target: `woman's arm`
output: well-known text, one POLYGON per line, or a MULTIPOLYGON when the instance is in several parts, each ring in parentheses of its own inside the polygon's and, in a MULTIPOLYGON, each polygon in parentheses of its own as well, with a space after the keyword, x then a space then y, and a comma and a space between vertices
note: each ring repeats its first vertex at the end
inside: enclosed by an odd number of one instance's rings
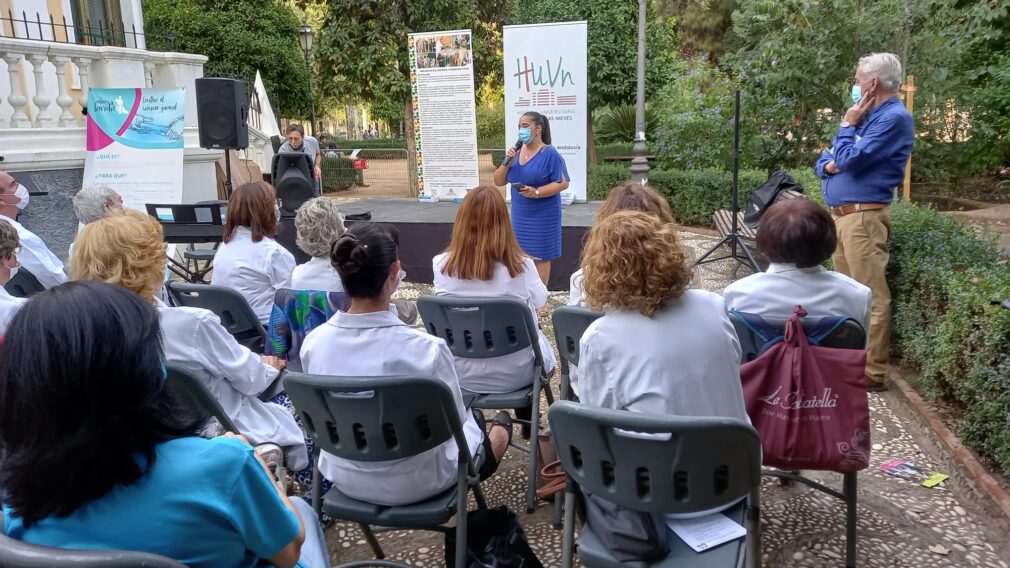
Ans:
POLYGON ((516 154, 516 149, 513 147, 507 150, 506 154, 507 158, 513 159, 505 162, 497 167, 493 175, 494 183, 498 186, 504 186, 507 182, 507 176, 510 166, 516 154))

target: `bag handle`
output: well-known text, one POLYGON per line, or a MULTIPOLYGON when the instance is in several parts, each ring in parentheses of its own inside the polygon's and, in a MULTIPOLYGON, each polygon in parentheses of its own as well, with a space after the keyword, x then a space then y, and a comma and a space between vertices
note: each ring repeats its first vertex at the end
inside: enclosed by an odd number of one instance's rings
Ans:
POLYGON ((806 310, 800 305, 794 306, 794 315, 786 322, 784 337, 784 342, 794 347, 805 346, 809 344, 807 337, 802 325, 802 318, 807 315, 806 310))

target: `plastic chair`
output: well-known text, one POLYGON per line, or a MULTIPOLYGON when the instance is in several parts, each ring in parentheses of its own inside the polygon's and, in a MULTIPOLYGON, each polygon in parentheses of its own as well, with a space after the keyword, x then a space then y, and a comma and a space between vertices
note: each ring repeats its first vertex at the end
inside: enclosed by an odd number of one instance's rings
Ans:
POLYGON ((176 282, 168 282, 168 290, 176 305, 208 309, 217 315, 226 329, 241 344, 258 353, 263 353, 266 336, 266 331, 244 297, 238 292, 228 287, 176 282))
POLYGON ((170 365, 167 366, 168 375, 166 382, 166 387, 178 401, 199 412, 215 419, 226 431, 238 434, 242 434, 234 423, 225 412, 217 400, 200 380, 184 369, 170 365))
POLYGON ((5 286, 6 291, 12 296, 22 298, 28 298, 36 294, 45 290, 45 288, 31 272, 22 267, 13 278, 8 281, 5 286))
POLYGON ((172 559, 155 554, 139 552, 104 550, 86 550, 53 548, 26 543, 6 536, 0 530, 0 565, 4 568, 51 568, 57 566, 64 568, 186 568, 185 565, 172 559))
POLYGON ((550 409, 548 415, 563 467, 569 476, 566 498, 562 559, 562 566, 568 568, 573 563, 575 484, 591 493, 628 509, 657 514, 686 514, 708 510, 743 500, 722 513, 748 528, 748 536, 698 554, 673 534, 669 535, 667 557, 657 562, 620 563, 608 552, 588 524, 582 527, 578 543, 580 562, 587 567, 685 568, 745 565, 754 568, 760 566, 759 512, 761 447, 757 431, 744 420, 715 417, 671 417, 589 407, 568 401, 561 401, 550 409), (669 434, 669 439, 638 436, 632 433, 669 434))
POLYGON ((552 321, 561 364, 561 382, 560 399, 565 400, 572 400, 573 394, 570 389, 570 367, 578 365, 580 353, 580 341, 589 325, 604 314, 580 307, 565 306, 555 310, 552 314, 552 321))
MULTIPOLYGON (((857 523, 857 472, 844 472, 842 492, 794 472, 774 470, 762 470, 762 475, 798 482, 842 500, 846 508, 846 555, 845 564, 847 568, 856 567, 857 523)), ((827 330, 815 330, 820 319, 808 317, 803 320, 803 327, 808 336, 814 335, 809 341, 822 346, 843 349, 866 349, 866 333, 862 326, 853 319, 844 320, 839 325, 827 330)), ((730 316, 742 347, 741 362, 745 363, 754 359, 759 355, 765 344, 773 338, 749 325, 744 318, 751 315, 731 311, 730 316)), ((774 318, 761 316, 765 323, 776 330, 784 330, 788 318, 774 318)))
POLYGON ((485 509, 486 505, 477 474, 475 459, 471 457, 452 393, 446 384, 434 378, 384 377, 339 377, 289 373, 284 376, 284 385, 316 447, 337 457, 362 462, 377 462, 404 459, 429 451, 452 439, 459 450, 457 486, 424 501, 404 506, 382 506, 357 500, 343 493, 335 486, 320 498, 321 476, 318 470, 318 451, 313 462, 313 507, 333 517, 359 523, 377 559, 385 557, 370 526, 443 531, 454 530, 444 525, 460 510, 456 523, 456 566, 465 566, 467 525, 465 512, 468 490, 472 490, 479 507, 485 509))
POLYGON ((531 386, 509 393, 475 393, 469 407, 479 409, 508 409, 532 407, 531 428, 531 442, 528 447, 513 443, 517 449, 529 452, 527 504, 526 513, 532 513, 536 505, 537 449, 536 437, 540 422, 540 392, 545 393, 549 404, 553 403, 553 394, 544 371, 536 323, 528 306, 517 299, 504 297, 490 298, 447 296, 421 296, 417 302, 418 311, 429 334, 443 338, 456 357, 477 359, 499 357, 532 347, 534 355, 533 373, 530 378, 531 386))

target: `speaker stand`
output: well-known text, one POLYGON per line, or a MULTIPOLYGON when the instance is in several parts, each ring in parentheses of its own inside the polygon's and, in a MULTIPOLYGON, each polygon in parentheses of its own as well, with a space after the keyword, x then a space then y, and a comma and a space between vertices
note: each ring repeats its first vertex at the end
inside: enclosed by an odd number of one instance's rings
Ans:
POLYGON ((230 149, 225 149, 225 162, 226 176, 225 185, 226 195, 226 199, 230 200, 233 188, 232 179, 232 174, 230 158, 230 149))
POLYGON ((737 262, 733 272, 734 278, 741 264, 748 264, 755 273, 762 272, 750 248, 738 232, 739 202, 738 186, 740 123, 740 92, 738 89, 735 94, 734 144, 732 182, 732 189, 731 230, 714 246, 702 255, 693 265, 697 266, 708 263, 731 259, 737 262), (712 257, 713 253, 727 245, 730 247, 727 255, 712 257))

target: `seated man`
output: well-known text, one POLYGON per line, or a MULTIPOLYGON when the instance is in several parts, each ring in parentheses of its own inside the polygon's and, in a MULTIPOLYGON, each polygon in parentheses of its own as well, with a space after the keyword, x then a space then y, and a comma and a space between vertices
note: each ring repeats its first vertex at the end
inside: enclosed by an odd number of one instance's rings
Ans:
POLYGON ((724 292, 726 308, 769 317, 788 318, 792 316, 796 305, 801 305, 808 313, 808 317, 849 316, 859 322, 868 334, 870 322, 871 290, 853 279, 838 272, 828 270, 821 265, 831 256, 836 246, 835 225, 829 213, 817 203, 809 199, 795 199, 777 203, 768 208, 763 217, 757 237, 757 247, 771 262, 766 272, 751 275, 729 285, 724 292))
POLYGON ((14 316, 27 300, 11 296, 3 286, 15 275, 19 267, 18 258, 19 241, 17 232, 11 224, 5 221, 0 221, 0 337, 4 334, 10 322, 14 316))
POLYGON ((21 252, 19 258, 22 268, 34 275, 45 288, 51 288, 67 281, 62 262, 49 249, 42 240, 35 234, 16 221, 19 211, 23 208, 22 204, 27 203, 26 193, 21 185, 8 174, 0 171, 0 220, 6 221, 12 225, 17 232, 20 240, 21 252))
MULTIPOLYGON (((123 209, 123 199, 115 190, 103 185, 83 187, 73 198, 72 205, 75 215, 79 221, 79 229, 103 217, 110 209, 123 209)), ((68 251, 68 259, 73 256, 74 243, 72 242, 68 251)))

